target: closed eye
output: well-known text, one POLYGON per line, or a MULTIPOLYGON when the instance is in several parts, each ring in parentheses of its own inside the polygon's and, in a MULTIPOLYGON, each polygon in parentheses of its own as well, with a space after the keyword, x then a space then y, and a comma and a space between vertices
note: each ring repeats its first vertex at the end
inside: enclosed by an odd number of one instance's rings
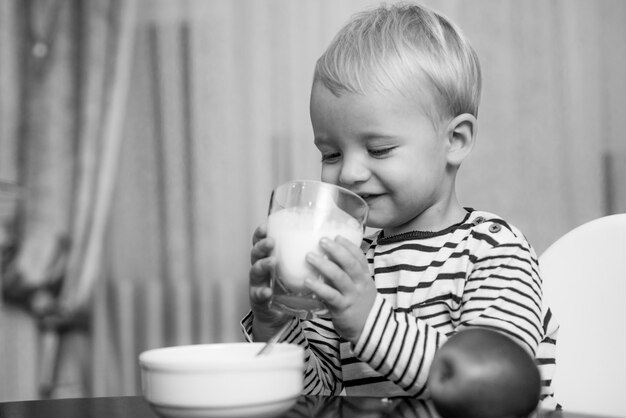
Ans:
POLYGON ((368 152, 371 156, 376 157, 378 158, 387 156, 387 155, 393 151, 396 147, 395 146, 393 147, 389 147, 376 149, 372 149, 368 150, 368 152))
POLYGON ((321 160, 323 164, 324 163, 331 164, 339 161, 341 157, 341 153, 328 153, 326 154, 322 154, 321 160))

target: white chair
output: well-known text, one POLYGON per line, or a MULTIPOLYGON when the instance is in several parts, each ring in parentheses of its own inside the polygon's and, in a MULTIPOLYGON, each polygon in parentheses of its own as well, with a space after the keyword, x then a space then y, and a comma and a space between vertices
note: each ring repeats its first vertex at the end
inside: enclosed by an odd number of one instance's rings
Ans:
POLYGON ((544 284, 544 294, 560 326, 557 343, 556 370, 553 382, 556 401, 562 404, 565 411, 592 413, 599 415, 626 417, 626 213, 599 218, 584 224, 567 233, 550 246, 539 258, 539 264, 544 284))

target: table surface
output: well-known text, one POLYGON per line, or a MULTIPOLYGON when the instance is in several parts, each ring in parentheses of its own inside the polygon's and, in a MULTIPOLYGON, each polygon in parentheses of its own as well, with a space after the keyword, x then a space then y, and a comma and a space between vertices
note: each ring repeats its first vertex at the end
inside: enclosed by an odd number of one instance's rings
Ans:
MULTIPOLYGON (((142 396, 122 396, 117 397, 83 398, 8 402, 0 403, 0 418, 112 418, 121 417, 144 418, 159 418, 142 396)), ((371 418, 382 417, 394 417, 439 418, 429 402, 407 398, 394 398, 390 399, 380 398, 332 396, 300 396, 295 405, 281 416, 285 418, 316 417, 333 417, 354 418, 366 416, 371 418)), ((601 416, 558 411, 560 412, 543 412, 536 414, 536 418, 599 418, 601 416)))

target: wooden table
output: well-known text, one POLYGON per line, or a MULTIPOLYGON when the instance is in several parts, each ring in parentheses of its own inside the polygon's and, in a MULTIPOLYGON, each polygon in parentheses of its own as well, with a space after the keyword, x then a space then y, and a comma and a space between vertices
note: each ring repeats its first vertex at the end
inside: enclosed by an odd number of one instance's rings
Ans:
MULTIPOLYGON (((0 403, 0 418, 154 418, 159 418, 142 396, 123 396, 117 397, 83 398, 29 401, 9 402, 0 403)), ((299 397, 295 405, 280 417, 287 418, 326 417, 358 418, 365 417, 371 418, 388 417, 439 418, 429 402, 406 398, 383 399, 379 398, 304 396, 299 397)), ((567 412, 542 412, 537 414, 537 418, 602 418, 597 415, 579 414, 567 412)))

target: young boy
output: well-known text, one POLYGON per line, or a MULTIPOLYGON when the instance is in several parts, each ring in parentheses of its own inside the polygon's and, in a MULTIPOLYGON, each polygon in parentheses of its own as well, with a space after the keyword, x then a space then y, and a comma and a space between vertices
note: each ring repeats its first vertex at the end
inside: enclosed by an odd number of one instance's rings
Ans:
POLYGON ((547 334, 557 329, 542 301, 542 286, 535 253, 520 231, 496 215, 463 207, 456 198, 455 179, 460 165, 472 150, 476 135, 481 76, 477 55, 457 28, 445 18, 419 5, 388 5, 356 15, 337 35, 316 65, 310 107, 315 143, 322 156, 321 181, 339 185, 358 193, 369 205, 368 225, 380 230, 363 240, 362 250, 340 237, 335 240, 323 239, 319 244, 328 257, 310 256, 307 261, 324 276, 324 281, 307 280, 307 287, 325 302, 330 316, 304 321, 267 308, 271 292, 267 284, 275 261, 270 255, 273 245, 263 225, 256 230, 251 254, 250 287, 251 313, 241 322, 249 340, 265 341, 287 322, 291 325, 283 340, 304 346, 306 353, 305 393, 375 396, 401 396, 428 397, 427 378, 434 354, 452 334, 470 327, 492 328, 509 336, 537 358, 543 374, 543 397, 551 394, 550 383, 554 358, 554 335, 547 334))

